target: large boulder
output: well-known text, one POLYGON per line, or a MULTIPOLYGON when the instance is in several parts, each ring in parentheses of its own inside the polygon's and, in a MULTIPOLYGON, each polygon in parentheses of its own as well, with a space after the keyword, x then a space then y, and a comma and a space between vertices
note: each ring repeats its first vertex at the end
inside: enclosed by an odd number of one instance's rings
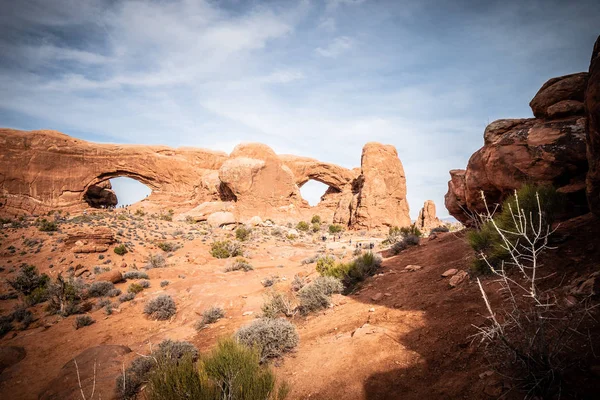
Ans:
POLYGON ((358 228, 372 228, 384 226, 407 226, 411 224, 408 203, 406 199, 406 181, 403 167, 395 147, 391 145, 384 145, 379 143, 369 142, 363 148, 361 162, 361 174, 358 178, 353 191, 358 194, 356 203, 352 217, 351 225, 358 228))
POLYGON ((0 346, 0 374, 5 370, 18 363, 25 358, 27 353, 23 347, 17 346, 0 346))
POLYGON ((207 221, 208 224, 213 227, 222 227, 227 225, 231 225, 236 223, 236 219, 233 213, 229 212, 216 212, 208 216, 207 221))
POLYGON ((587 118, 587 155, 589 166, 586 182, 587 184, 587 198, 590 210, 596 215, 600 217, 600 35, 595 44, 592 55, 589 72, 589 79, 585 99, 585 106, 587 118))
POLYGON ((543 85, 531 101, 530 106, 536 118, 542 118, 546 119, 559 118, 567 116, 580 115, 584 115, 583 104, 588 76, 587 72, 581 72, 550 79, 543 85))
POLYGON ((100 393, 103 399, 109 400, 119 398, 115 390, 115 381, 122 372, 122 365, 125 355, 132 352, 129 347, 118 345, 101 345, 87 349, 67 362, 60 370, 57 377, 51 381, 39 395, 38 400, 81 400, 81 390, 89 396, 95 383, 95 394, 100 393), (81 389, 78 380, 78 372, 81 383, 81 389))
POLYGON ((418 229, 425 232, 444 224, 439 220, 436 215, 436 208, 435 203, 431 200, 426 200, 423 207, 420 211, 418 217, 416 221, 416 225, 418 229))
POLYGON ((446 207, 452 215, 464 224, 469 225, 473 216, 484 211, 484 206, 480 195, 483 190, 489 205, 499 204, 515 190, 527 183, 551 184, 566 195, 569 203, 570 216, 578 215, 588 211, 585 199, 585 177, 588 167, 585 155, 585 118, 576 116, 552 121, 536 119, 502 120, 494 122, 487 127, 484 136, 484 146, 472 155, 465 171, 453 170, 445 200, 446 207))
POLYGON ((111 184, 109 180, 90 186, 87 190, 84 196, 84 201, 88 203, 91 207, 96 208, 104 208, 113 207, 118 204, 118 200, 116 195, 112 188, 111 184))

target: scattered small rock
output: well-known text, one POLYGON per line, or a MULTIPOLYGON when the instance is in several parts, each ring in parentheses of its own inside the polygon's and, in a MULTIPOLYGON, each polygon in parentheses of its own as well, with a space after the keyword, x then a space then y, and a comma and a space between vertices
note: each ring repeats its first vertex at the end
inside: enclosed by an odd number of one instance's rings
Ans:
POLYGON ((469 277, 467 272, 465 271, 459 271, 458 273, 451 277, 450 282, 449 280, 449 285, 454 288, 466 281, 469 277))
POLYGON ((371 298, 371 300, 376 301, 380 301, 382 299, 383 295, 382 293, 378 293, 374 295, 371 298))
POLYGON ((243 313, 242 316, 248 316, 253 315, 254 312, 252 311, 247 311, 243 313))
POLYGON ((417 271, 422 269, 424 267, 417 265, 409 265, 405 267, 405 270, 413 272, 417 271))
POLYGON ((458 269, 453 268, 445 271, 441 276, 444 277, 450 277, 456 275, 458 273, 458 269))

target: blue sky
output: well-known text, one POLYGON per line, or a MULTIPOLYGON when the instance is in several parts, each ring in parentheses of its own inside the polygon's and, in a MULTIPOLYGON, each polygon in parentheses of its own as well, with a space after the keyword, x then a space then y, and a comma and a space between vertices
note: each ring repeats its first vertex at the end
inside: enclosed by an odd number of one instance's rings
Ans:
MULTIPOLYGON (((451 168, 464 168, 470 155, 483 144, 483 130, 488 123, 499 118, 532 117, 528 103, 544 81, 552 77, 587 70, 593 44, 600 31, 600 1, 412 1, 342 0, 308 1, 177 0, 147 1, 85 0, 0 0, 0 125, 21 129, 54 129, 82 139, 105 142, 197 146, 229 151, 240 141, 258 141, 270 145, 277 152, 308 156, 352 168, 360 165, 361 148, 368 140, 394 144, 405 167, 411 215, 414 219, 425 199, 434 199, 441 217, 448 214, 442 204, 451 168)), ((314 190, 306 196, 314 198, 321 194, 314 190)))

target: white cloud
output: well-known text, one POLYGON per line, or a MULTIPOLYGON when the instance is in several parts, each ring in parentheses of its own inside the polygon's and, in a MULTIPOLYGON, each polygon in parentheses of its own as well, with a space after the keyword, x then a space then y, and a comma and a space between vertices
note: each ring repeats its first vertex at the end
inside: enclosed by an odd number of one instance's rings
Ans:
POLYGON ((353 47, 354 43, 352 39, 346 36, 342 36, 334 38, 327 46, 323 47, 318 47, 314 50, 321 56, 331 58, 335 58, 339 56, 349 50, 353 47))

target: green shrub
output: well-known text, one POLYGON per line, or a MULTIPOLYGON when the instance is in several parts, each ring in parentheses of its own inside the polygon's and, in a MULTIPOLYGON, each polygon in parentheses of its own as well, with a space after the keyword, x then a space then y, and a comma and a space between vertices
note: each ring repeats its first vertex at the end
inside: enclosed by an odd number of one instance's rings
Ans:
POLYGON ((252 234, 252 229, 244 226, 241 226, 236 229, 235 234, 237 240, 241 241, 245 241, 250 238, 251 232, 252 234))
POLYGON ((321 227, 319 223, 313 223, 311 226, 311 231, 315 233, 320 231, 321 229, 321 227))
POLYGON ((116 288, 113 283, 108 281, 97 281, 92 283, 88 289, 88 296, 93 297, 102 297, 107 296, 109 292, 116 288))
POLYGON ((380 256, 369 251, 360 255, 348 263, 337 262, 331 257, 324 257, 318 260, 316 270, 323 276, 333 277, 342 281, 347 291, 359 282, 364 280, 366 277, 374 275, 376 271, 380 268, 382 260, 380 256))
POLYGON ((238 341, 250 347, 257 347, 260 352, 260 360, 264 361, 270 358, 278 357, 291 350, 297 346, 299 338, 294 325, 284 318, 277 319, 265 318, 254 320, 254 321, 238 330, 235 336, 238 341))
POLYGON ((251 264, 249 264, 247 260, 241 257, 238 257, 237 259, 228 266, 226 267, 225 272, 231 272, 235 271, 242 270, 246 272, 250 271, 254 269, 251 264))
POLYGON ((157 247, 166 252, 171 252, 175 250, 177 246, 172 243, 166 242, 161 242, 157 244, 157 247))
POLYGON ((160 360, 149 374, 149 380, 146 393, 149 400, 178 400, 182 399, 219 400, 227 399, 236 400, 281 400, 285 398, 288 392, 287 384, 277 386, 275 376, 266 366, 261 366, 258 352, 232 340, 228 339, 219 342, 214 350, 196 364, 190 357, 185 357, 176 363, 165 360, 160 360))
POLYGON ((242 255, 242 248, 238 242, 233 242, 226 240, 221 241, 216 241, 212 243, 210 252, 213 257, 221 259, 240 256, 242 255))
POLYGON ((400 228, 400 232, 403 236, 414 235, 418 237, 422 237, 422 232, 419 230, 415 224, 412 225, 407 227, 402 227, 400 228))
POLYGON ((329 225, 329 232, 330 234, 334 234, 339 233, 343 231, 343 227, 341 225, 337 224, 331 224, 333 225, 329 225))
POLYGON ((310 229, 310 225, 306 222, 305 221, 301 221, 297 223, 296 228, 299 231, 306 232, 310 229))
POLYGON ((391 246, 390 251, 393 255, 397 255, 397 254, 411 246, 419 245, 420 240, 419 236, 410 233, 405 235, 401 240, 397 241, 391 246))
POLYGON ((128 288, 128 293, 131 293, 136 294, 142 292, 144 289, 144 287, 138 283, 132 283, 128 288))
POLYGON ((65 280, 60 273, 55 282, 50 285, 48 289, 49 297, 48 311, 61 315, 65 317, 73 314, 77 314, 82 312, 84 308, 81 304, 84 297, 84 285, 83 283, 72 278, 65 280))
POLYGON ((91 325, 95 322, 91 316, 87 315, 80 315, 82 316, 77 316, 74 322, 75 329, 79 329, 83 327, 91 325))
POLYGON ((203 312, 201 320, 196 324, 196 330, 200 330, 206 327, 206 325, 212 324, 216 322, 225 316, 225 312, 224 312, 223 308, 217 306, 213 306, 203 312))
POLYGON ((431 229, 430 234, 433 233, 445 233, 450 231, 449 227, 445 225, 441 225, 443 226, 434 227, 436 228, 431 229))
POLYGON ((14 279, 7 279, 7 283, 14 289, 20 293, 26 296, 30 295, 35 290, 39 288, 46 288, 50 280, 49 276, 45 274, 40 274, 35 266, 31 265, 23 264, 14 279))
POLYGON ((169 285, 171 283, 167 280, 164 280, 160 282, 160 287, 163 288, 169 285))
POLYGON ((302 287, 298 292, 298 296, 299 304, 298 308, 300 312, 305 315, 311 312, 326 308, 331 304, 331 296, 335 293, 341 293, 344 289, 342 282, 336 278, 328 276, 319 276, 312 282, 302 287))
MULTIPOLYGON (((564 205, 564 199, 552 186, 525 185, 515 194, 505 200, 502 205, 502 211, 493 216, 493 221, 484 221, 479 230, 470 231, 467 236, 470 245, 479 256, 473 263, 472 268, 476 273, 491 273, 489 266, 483 258, 483 255, 493 267, 497 267, 510 257, 508 250, 504 247, 504 243, 498 232, 493 226, 494 222, 501 231, 505 232, 505 237, 515 246, 519 237, 509 233, 516 230, 516 224, 520 222, 513 218, 511 210, 521 209, 527 217, 530 224, 537 226, 541 222, 542 226, 551 226, 556 216, 562 209, 564 205), (536 194, 538 194, 542 214, 540 219, 536 194)), ((526 230, 531 233, 532 229, 526 230)))
POLYGON ((167 295, 161 295, 151 300, 145 305, 144 312, 146 314, 152 319, 157 320, 166 320, 172 317, 176 312, 176 305, 174 301, 171 296, 167 295))
POLYGON ((41 219, 38 223, 38 227, 39 231, 46 232, 50 232, 57 231, 58 228, 56 222, 45 220, 47 219, 41 219))
POLYGON ((123 244, 116 246, 114 249, 115 254, 122 256, 128 252, 127 247, 123 244))
POLYGON ((321 222, 321 217, 318 215, 313 215, 312 220, 311 218, 311 223, 314 224, 320 224, 321 222))

